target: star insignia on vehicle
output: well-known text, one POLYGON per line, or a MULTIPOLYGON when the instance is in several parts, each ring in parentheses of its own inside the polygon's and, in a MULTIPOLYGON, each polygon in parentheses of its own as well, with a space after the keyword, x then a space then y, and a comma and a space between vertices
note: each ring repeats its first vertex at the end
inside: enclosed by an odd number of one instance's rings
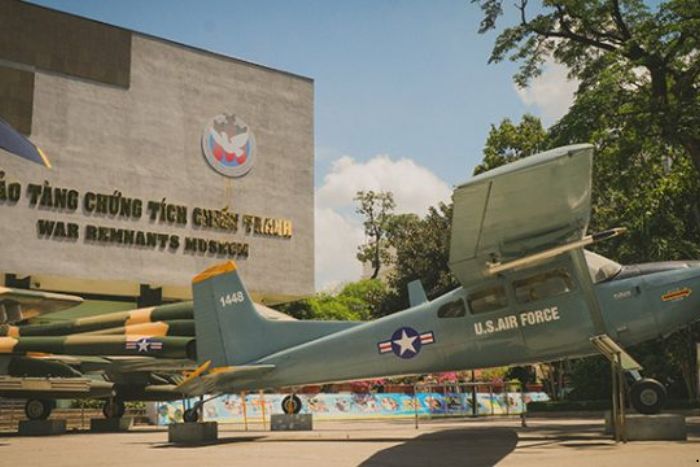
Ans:
POLYGON ((140 353, 158 350, 163 350, 163 342, 154 340, 147 337, 144 337, 136 340, 127 340, 125 347, 128 350, 136 350, 140 353))
POLYGON ((421 333, 410 327, 402 327, 394 331, 390 339, 377 343, 379 353, 382 354, 392 352, 397 356, 404 359, 409 359, 415 357, 420 351, 422 346, 434 343, 435 341, 434 333, 431 331, 421 333))

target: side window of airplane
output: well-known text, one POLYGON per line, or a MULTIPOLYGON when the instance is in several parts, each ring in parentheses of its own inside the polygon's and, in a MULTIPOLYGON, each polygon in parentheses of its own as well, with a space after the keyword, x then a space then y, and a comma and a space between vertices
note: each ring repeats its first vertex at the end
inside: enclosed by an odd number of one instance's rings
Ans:
POLYGON ((463 299, 460 298, 454 301, 449 302, 441 306, 438 310, 437 314, 438 318, 452 318, 461 317, 465 316, 465 305, 463 299))
POLYGON ((564 294, 574 289, 575 285, 569 273, 564 268, 559 268, 522 279, 513 281, 513 285, 517 301, 521 303, 527 303, 542 299, 556 296, 564 294))
POLYGON ((493 286, 477 290, 469 294, 468 299, 469 308, 473 314, 477 314, 497 310, 506 307, 508 303, 507 297, 503 286, 493 286))

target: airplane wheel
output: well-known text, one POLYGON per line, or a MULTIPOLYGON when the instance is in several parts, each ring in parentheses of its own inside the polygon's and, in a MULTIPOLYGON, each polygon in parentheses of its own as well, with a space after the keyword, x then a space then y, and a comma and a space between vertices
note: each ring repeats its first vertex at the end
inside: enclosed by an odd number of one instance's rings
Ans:
POLYGON ((653 379, 647 378, 634 382, 631 388, 630 395, 631 404, 639 413, 649 415, 659 413, 664 405, 667 397, 665 387, 659 382, 653 379))
POLYGON ((31 399, 26 402, 25 407, 25 413, 27 417, 31 420, 44 420, 48 418, 51 412, 55 406, 55 401, 49 400, 31 399))
POLYGON ((297 395, 289 395, 284 398, 281 403, 284 414, 297 414, 301 411, 302 405, 301 399, 297 395))
POLYGON ((123 401, 117 400, 109 400, 104 402, 103 409, 103 413, 105 417, 109 419, 114 418, 121 418, 125 413, 125 405, 123 401))
POLYGON ((183 418, 184 422, 191 423, 197 422, 199 419, 199 411, 195 408, 191 408, 184 411, 183 418))

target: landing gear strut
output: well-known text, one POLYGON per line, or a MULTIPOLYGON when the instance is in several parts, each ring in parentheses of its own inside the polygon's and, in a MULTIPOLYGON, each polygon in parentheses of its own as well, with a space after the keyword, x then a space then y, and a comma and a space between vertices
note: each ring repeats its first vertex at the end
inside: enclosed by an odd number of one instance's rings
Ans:
POLYGON ((293 414, 297 414, 301 411, 302 405, 301 399, 295 394, 291 394, 286 396, 281 403, 282 409, 284 413, 289 415, 293 414))
POLYGON ((641 414, 649 415, 659 413, 664 406, 667 396, 665 387, 659 382, 653 379, 647 378, 636 380, 632 385, 629 392, 630 401, 633 407, 641 414))
POLYGON ((25 413, 28 419, 33 420, 46 420, 55 406, 55 401, 51 400, 35 399, 31 399, 26 401, 25 408, 25 413))
POLYGON ((189 423, 193 423, 199 421, 203 416, 203 409, 205 403, 214 399, 221 397, 222 394, 218 394, 204 400, 203 396, 200 396, 200 400, 194 404, 192 408, 186 409, 183 413, 183 421, 189 423))
POLYGON ((104 402, 103 408, 103 413, 105 417, 109 419, 116 418, 121 418, 125 413, 125 405, 123 401, 116 399, 111 399, 104 402))

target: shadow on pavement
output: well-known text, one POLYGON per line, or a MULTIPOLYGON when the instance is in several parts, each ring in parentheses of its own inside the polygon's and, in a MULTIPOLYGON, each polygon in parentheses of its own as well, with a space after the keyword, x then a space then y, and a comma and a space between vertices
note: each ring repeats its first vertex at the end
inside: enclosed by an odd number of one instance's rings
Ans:
POLYGON ((259 439, 263 437, 246 437, 244 438, 224 438, 213 441, 194 443, 169 443, 165 444, 161 443, 151 443, 153 449, 168 449, 172 448, 176 449, 189 448, 195 448, 213 446, 230 444, 251 442, 259 439))
POLYGON ((514 450, 519 439, 514 429, 507 428, 467 428, 461 429, 446 430, 425 434, 406 441, 399 445, 378 452, 363 462, 360 466, 399 466, 403 467, 436 465, 443 466, 490 466, 495 464, 514 450))

